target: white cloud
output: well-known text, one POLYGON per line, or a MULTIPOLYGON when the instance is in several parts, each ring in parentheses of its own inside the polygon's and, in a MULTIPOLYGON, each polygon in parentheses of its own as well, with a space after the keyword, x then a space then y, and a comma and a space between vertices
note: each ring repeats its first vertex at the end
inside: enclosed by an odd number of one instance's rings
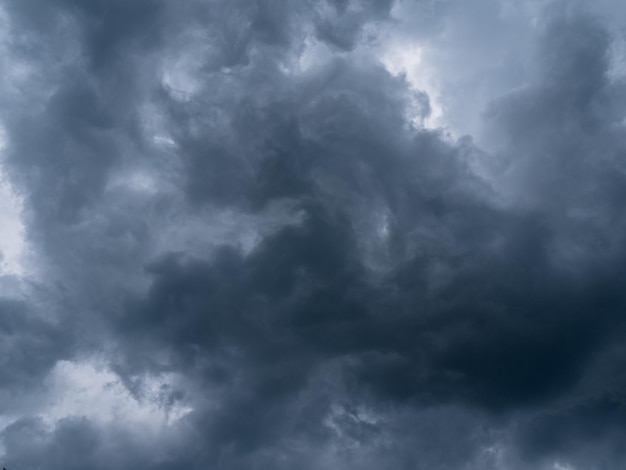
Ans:
POLYGON ((85 417, 95 422, 104 424, 113 422, 141 428, 158 429, 175 422, 190 412, 192 408, 182 405, 165 405, 162 395, 177 378, 167 374, 144 377, 141 383, 141 397, 134 396, 126 387, 117 375, 105 365, 96 360, 75 361, 59 361, 48 378, 50 401, 41 413, 43 418, 51 423, 70 416, 78 416, 85 417))
MULTIPOLYGON (((25 274, 25 269, 22 260, 26 245, 24 225, 21 218, 22 206, 22 202, 19 196, 15 192, 2 167, 0 158, 0 271, 0 275, 8 275, 21 276, 25 274)), ((4 131, 0 127, 0 157, 6 145, 6 139, 4 131)))
POLYGON ((417 43, 393 42, 385 47, 380 57, 380 59, 389 72, 396 76, 403 75, 414 90, 426 92, 429 97, 431 113, 423 123, 426 128, 436 128, 443 127, 445 123, 444 116, 444 110, 440 102, 440 91, 436 86, 437 81, 432 70, 424 60, 424 48, 417 43))

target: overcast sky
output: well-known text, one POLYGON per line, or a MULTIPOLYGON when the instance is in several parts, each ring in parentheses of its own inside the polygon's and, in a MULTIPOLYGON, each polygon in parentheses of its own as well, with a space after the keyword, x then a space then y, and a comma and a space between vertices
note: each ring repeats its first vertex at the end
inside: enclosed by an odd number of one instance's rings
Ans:
POLYGON ((626 1, 468 0, 0 0, 0 464, 11 470, 135 469, 179 470, 616 470, 626 465, 626 1))

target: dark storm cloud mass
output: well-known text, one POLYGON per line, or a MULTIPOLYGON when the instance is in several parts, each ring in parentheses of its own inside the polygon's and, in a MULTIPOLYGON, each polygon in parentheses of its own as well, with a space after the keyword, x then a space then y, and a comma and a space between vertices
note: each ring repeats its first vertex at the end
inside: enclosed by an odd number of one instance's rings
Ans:
MULTIPOLYGON (((402 41, 415 36, 436 49, 440 36, 445 47, 463 9, 454 2, 330 1, 132 1, 3 1, 7 77, 1 84, 6 147, 2 167, 22 198, 33 273, 22 280, 23 292, 0 302, 0 336, 4 461, 7 468, 312 468, 441 468, 445 469, 616 468, 623 464, 624 351, 625 267, 624 84, 615 70, 618 39, 599 5, 598 12, 543 1, 515 50, 533 50, 532 56, 519 58, 527 73, 524 85, 492 100, 482 113, 490 150, 481 149, 468 135, 460 138, 423 126, 432 109, 428 95, 413 88, 407 76, 390 74, 375 55, 398 27, 402 41), (147 399, 150 377, 175 377, 159 386, 155 408, 171 415, 182 406, 187 414, 146 429, 124 420, 101 421, 80 410, 48 410, 37 401, 62 363, 87 361, 101 357, 138 404, 147 399)), ((497 22, 504 2, 483 1, 471 21, 497 22)))
POLYGON ((69 354, 70 348, 71 334, 62 328, 32 312, 28 304, 16 300, 4 299, 0 303, 2 334, 2 347, 1 352, 3 360, 0 378, 2 385, 3 403, 2 412, 10 412, 11 400, 11 395, 38 384, 41 374, 48 370, 55 362, 69 354))

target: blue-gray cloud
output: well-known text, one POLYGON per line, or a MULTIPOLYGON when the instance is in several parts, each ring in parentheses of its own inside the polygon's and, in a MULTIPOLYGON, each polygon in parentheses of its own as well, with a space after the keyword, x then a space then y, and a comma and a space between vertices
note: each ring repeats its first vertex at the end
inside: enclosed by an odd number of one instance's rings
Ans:
POLYGON ((0 301, 1 366, 4 461, 7 468, 268 468, 555 468, 554 464, 615 469, 622 463, 624 382, 606 379, 623 365, 624 251, 624 87, 615 58, 620 42, 604 6, 584 8, 539 1, 516 21, 507 17, 508 2, 484 0, 471 11, 454 1, 187 1, 177 5, 160 0, 3 2, 7 77, 0 85, 4 129, 3 170, 21 198, 31 265, 22 278, 1 280, 23 286, 22 293, 0 301), (57 389, 47 389, 62 360, 78 364, 96 358, 115 374, 133 400, 169 417, 149 433, 121 417, 108 421, 54 406, 57 389), (415 89, 410 76, 391 73, 379 58, 387 42, 424 44, 424 59, 441 83, 439 98, 415 89), (454 129, 471 113, 466 129, 481 129, 475 138, 424 126, 436 97, 454 129), (500 60, 488 76, 481 53, 500 60), (520 54, 518 59, 503 52, 498 36, 520 54), (494 91, 469 86, 483 75, 494 91), (145 384, 160 379, 156 393, 145 384))

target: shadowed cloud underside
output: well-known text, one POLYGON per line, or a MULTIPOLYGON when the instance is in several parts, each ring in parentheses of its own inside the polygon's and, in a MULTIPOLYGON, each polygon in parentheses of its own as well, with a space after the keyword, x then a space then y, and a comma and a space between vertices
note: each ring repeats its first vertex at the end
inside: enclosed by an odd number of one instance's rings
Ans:
POLYGON ((449 0, 183 0, 0 0, 0 196, 0 456, 9 469, 333 469, 556 470, 615 469, 625 465, 626 327, 626 142, 624 6, 609 0, 587 5, 563 1, 449 0))

